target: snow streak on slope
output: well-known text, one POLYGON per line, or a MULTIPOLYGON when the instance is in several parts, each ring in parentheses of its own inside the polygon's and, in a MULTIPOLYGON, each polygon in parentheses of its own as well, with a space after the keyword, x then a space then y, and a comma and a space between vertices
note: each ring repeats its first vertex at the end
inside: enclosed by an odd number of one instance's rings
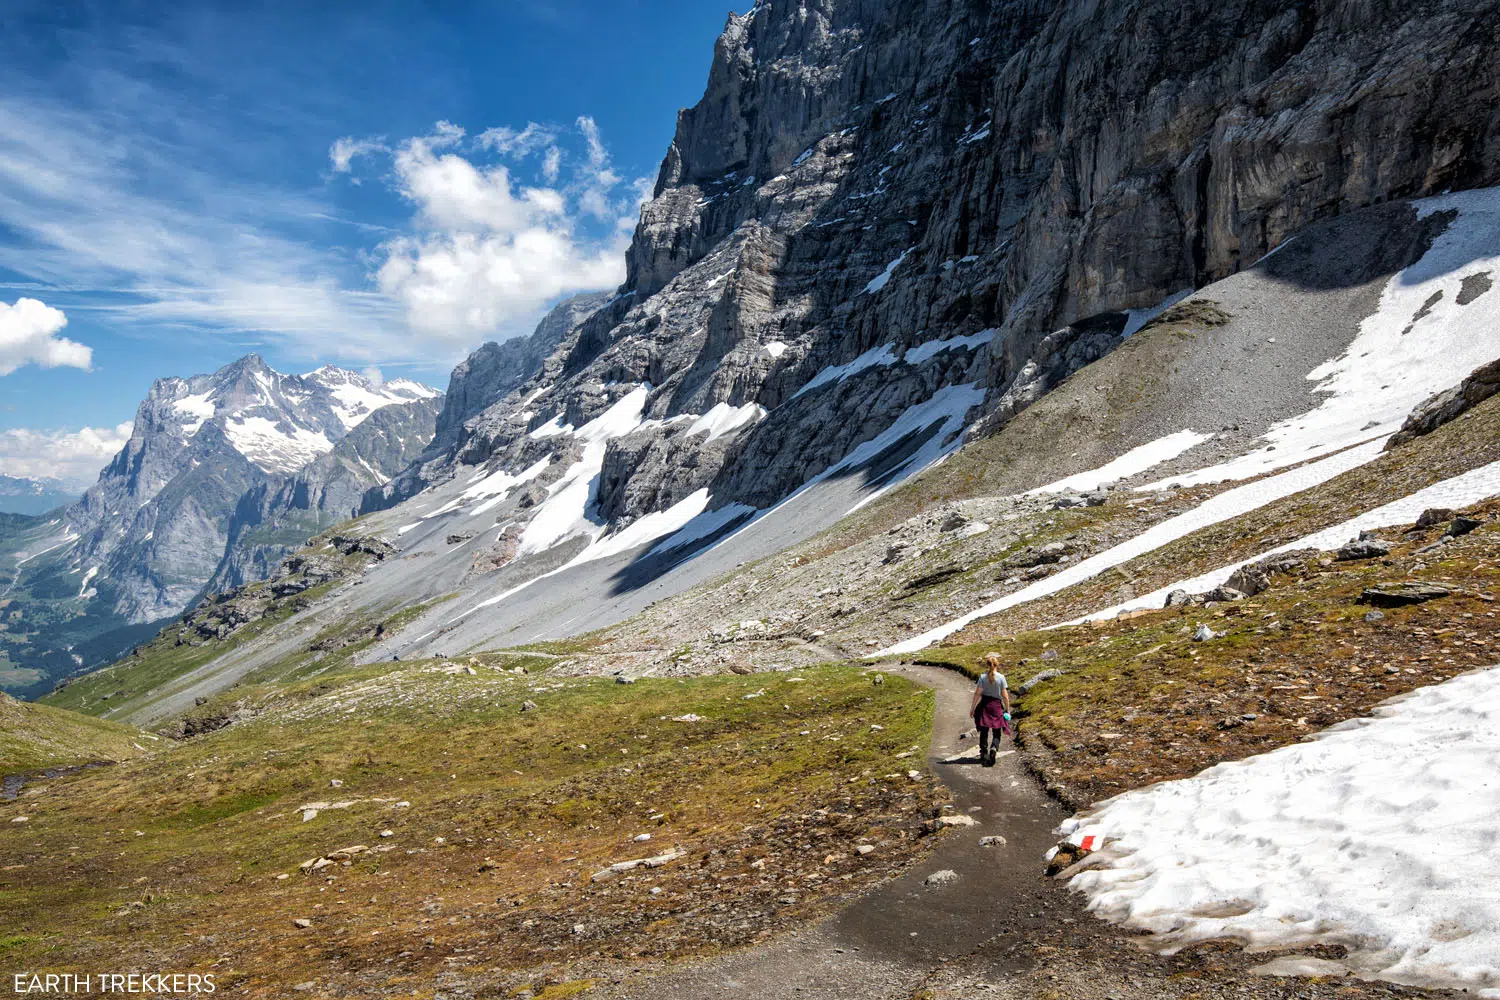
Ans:
POLYGON ((853 449, 837 463, 810 479, 789 496, 770 508, 760 509, 737 503, 704 512, 682 526, 680 530, 657 545, 651 552, 662 553, 697 542, 738 521, 746 521, 733 534, 748 530, 767 514, 786 508, 812 487, 833 477, 855 472, 907 438, 930 430, 922 444, 909 456, 884 473, 878 485, 854 509, 870 502, 911 475, 943 459, 962 443, 968 413, 984 401, 985 391, 975 383, 944 387, 924 402, 908 408, 883 432, 853 449))
POLYGON ((1500 494, 1500 463, 1492 463, 1439 482, 1400 499, 1371 510, 1331 527, 1308 535, 1245 560, 1221 567, 1193 578, 1178 581, 1143 596, 1103 610, 1068 624, 1111 618, 1125 611, 1163 607, 1167 596, 1174 590, 1182 589, 1192 593, 1204 593, 1225 582, 1239 568, 1278 553, 1302 549, 1334 549, 1355 538, 1363 531, 1412 523, 1425 510, 1431 508, 1461 508, 1500 494))
POLYGON ((996 600, 947 623, 871 655, 879 657, 908 654, 927 647, 979 619, 1029 601, 1048 596, 1203 528, 1241 515, 1266 504, 1317 485, 1374 459, 1380 453, 1382 442, 1374 441, 1301 467, 1220 493, 1193 509, 1154 526, 1127 541, 1070 566, 1042 580, 996 600))
POLYGON ((549 487, 550 496, 539 507, 524 532, 518 551, 523 555, 541 552, 569 537, 579 534, 597 536, 604 528, 590 517, 597 498, 598 482, 609 440, 660 423, 643 419, 642 414, 650 393, 650 386, 640 385, 622 397, 601 415, 575 431, 564 425, 558 425, 556 435, 570 434, 584 443, 583 456, 565 471, 562 477, 549 487))
POLYGON ((1500 356, 1500 293, 1476 293, 1500 267, 1500 189, 1492 188, 1416 201, 1419 216, 1454 210, 1458 214, 1420 260, 1389 279, 1375 312, 1364 320, 1358 335, 1343 355, 1316 368, 1306 376, 1326 398, 1312 410, 1272 426, 1265 435, 1267 445, 1256 452, 1171 480, 1186 485, 1247 478, 1330 453, 1374 436, 1388 436, 1399 428, 1413 407, 1431 395, 1455 385, 1476 368, 1500 356))
POLYGON ((841 381, 873 367, 889 367, 901 362, 916 366, 948 350, 975 350, 991 341, 996 332, 993 328, 970 335, 928 341, 913 345, 900 353, 889 343, 870 349, 847 363, 822 369, 793 395, 793 399, 824 385, 841 381))
POLYGON ((1071 885, 1088 896, 1090 908, 1105 919, 1154 933, 1167 949, 1228 936, 1265 950, 1336 942, 1352 949, 1348 963, 1361 972, 1404 983, 1482 990, 1481 996, 1500 997, 1500 869, 1493 865, 1500 808, 1500 668, 1490 668, 1417 691, 1380 707, 1374 718, 1349 721, 1303 743, 1118 796, 1065 823, 1064 830, 1096 829, 1110 838, 1101 857, 1106 866, 1077 875, 1071 885))
POLYGON ((1177 457, 1197 445, 1211 439, 1212 435, 1203 434, 1187 429, 1163 437, 1133 449, 1101 467, 1071 476, 1029 491, 1026 495, 1038 495, 1071 491, 1084 492, 1131 477, 1177 457))

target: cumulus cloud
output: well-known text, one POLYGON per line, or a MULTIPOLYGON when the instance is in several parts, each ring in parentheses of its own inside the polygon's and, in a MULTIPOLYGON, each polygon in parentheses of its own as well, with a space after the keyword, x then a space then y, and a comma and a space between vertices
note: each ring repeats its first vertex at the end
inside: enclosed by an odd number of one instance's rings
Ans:
POLYGON ((90 368, 92 352, 88 346, 56 335, 67 323, 67 318, 61 310, 46 305, 37 299, 21 297, 13 305, 0 301, 0 376, 7 375, 24 365, 35 364, 44 367, 61 367, 90 368))
POLYGON ((24 478, 53 478, 75 488, 85 488, 97 479, 98 473, 124 446, 131 434, 133 423, 125 422, 111 428, 85 427, 76 431, 58 430, 47 431, 19 428, 0 431, 0 474, 24 478))
POLYGON ((495 127, 470 139, 460 126, 440 121, 428 135, 409 138, 390 149, 393 185, 413 209, 411 232, 383 242, 377 250, 376 286, 401 306, 410 327, 420 336, 467 344, 477 337, 526 333, 542 308, 561 295, 610 287, 624 280, 623 254, 642 199, 643 185, 624 182, 614 169, 596 122, 584 116, 568 128, 529 123, 523 128, 495 127))

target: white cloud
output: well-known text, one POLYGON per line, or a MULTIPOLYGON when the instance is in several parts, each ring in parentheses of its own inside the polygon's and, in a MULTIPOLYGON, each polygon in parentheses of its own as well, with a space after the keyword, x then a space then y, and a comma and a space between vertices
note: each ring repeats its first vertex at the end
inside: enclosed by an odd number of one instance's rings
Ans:
POLYGON ((91 485, 100 471, 124 446, 131 434, 132 423, 126 422, 112 428, 85 427, 76 431, 55 430, 47 431, 19 428, 0 431, 0 474, 26 478, 53 478, 80 489, 91 485))
POLYGON ((396 146, 391 156, 396 190, 415 207, 411 233, 382 243, 376 277, 377 288, 400 303, 411 328, 424 337, 467 343, 482 335, 513 335, 525 332, 543 307, 563 294, 611 287, 624 279, 624 250, 639 209, 642 187, 624 183, 613 169, 595 121, 584 116, 566 137, 582 148, 575 160, 566 155, 562 131, 530 122, 524 129, 491 128, 466 145, 462 128, 440 121, 431 135, 410 138, 396 146), (526 184, 516 177, 514 162, 539 156, 541 184, 526 184), (482 154, 493 154, 508 162, 478 162, 482 154))
POLYGON ((27 363, 51 368, 62 366, 90 369, 92 348, 56 335, 68 322, 62 310, 50 307, 37 299, 21 297, 13 305, 0 301, 0 376, 8 375, 27 363))

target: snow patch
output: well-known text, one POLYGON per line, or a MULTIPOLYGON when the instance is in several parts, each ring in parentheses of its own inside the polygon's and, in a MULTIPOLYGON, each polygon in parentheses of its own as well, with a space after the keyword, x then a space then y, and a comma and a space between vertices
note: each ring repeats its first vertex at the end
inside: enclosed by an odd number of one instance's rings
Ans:
POLYGON ((785 342, 774 341, 763 345, 761 349, 773 359, 779 359, 786 351, 788 346, 785 342))
POLYGON ((225 432, 232 445, 247 459, 267 472, 288 473, 296 471, 320 455, 332 450, 333 444, 324 434, 305 428, 294 426, 285 431, 275 422, 263 417, 243 417, 225 421, 225 432))
POLYGON ((1358 466, 1368 463, 1380 454, 1381 442, 1375 441, 1271 477, 1224 491, 1192 509, 1158 524, 1116 546, 1071 565, 1046 578, 989 603, 947 623, 870 655, 877 657, 901 655, 920 650, 956 632, 976 620, 1051 594, 1089 579, 1106 570, 1158 548, 1199 529, 1228 520, 1282 498, 1317 485, 1358 466))
POLYGON ((904 352, 902 359, 906 364, 918 365, 939 354, 953 350, 974 350, 991 342, 998 331, 992 328, 980 331, 972 335, 929 341, 912 346, 904 352))
POLYGON ((739 407, 733 407, 724 401, 715 405, 695 420, 689 427, 686 433, 690 436, 707 432, 707 442, 730 433, 747 424, 758 422, 766 416, 767 412, 765 408, 755 403, 747 403, 739 407))
POLYGON ((1389 279, 1375 311, 1362 322, 1359 333, 1344 354, 1317 367, 1306 376, 1323 399, 1310 411, 1273 425, 1265 434, 1266 448, 1173 480, 1186 485, 1244 479, 1324 455, 1374 437, 1387 437, 1399 428, 1413 407, 1431 395, 1455 385, 1476 368, 1500 356, 1500 344, 1493 332, 1500 327, 1500 295, 1485 294, 1463 306, 1457 301, 1466 278, 1500 269, 1500 188, 1489 188, 1415 201, 1420 217, 1451 209, 1459 213, 1421 259, 1389 279))
POLYGON ((873 294, 884 288, 894 273, 913 248, 909 248, 901 252, 899 256, 889 263, 883 271, 870 280, 864 288, 863 293, 873 294))
POLYGON ((1216 938, 1235 938, 1257 949, 1301 948, 1319 942, 1346 944, 1353 952, 1344 962, 1365 974, 1401 983, 1481 990, 1479 996, 1500 997, 1500 869, 1489 863, 1500 818, 1500 668, 1490 668, 1420 690, 1383 704, 1372 718, 1347 721, 1306 742, 1208 769, 1196 776, 1125 793, 1064 824, 1064 833, 1088 823, 1111 833, 1098 866, 1072 879, 1098 916, 1154 935, 1153 942, 1170 949, 1216 938))
POLYGON ((1200 433, 1187 429, 1160 438, 1130 450, 1103 466, 1065 478, 1029 491, 1025 495, 1031 496, 1071 491, 1084 492, 1134 476, 1173 459, 1199 444, 1211 439, 1212 435, 1200 433))
POLYGON ((216 406, 210 399, 211 391, 187 396, 173 403, 173 411, 183 418, 182 430, 185 436, 194 436, 205 422, 216 414, 216 406))
POLYGON ((1335 525, 1236 563, 1221 567, 1196 577, 1179 581, 1136 599, 1102 610, 1070 624, 1115 617, 1123 611, 1162 607, 1168 594, 1177 589, 1184 589, 1191 593, 1204 593, 1223 583, 1241 567, 1279 553, 1301 549, 1335 549, 1366 531, 1412 523, 1427 508, 1461 508, 1500 494, 1500 462, 1480 467, 1442 481, 1335 525))

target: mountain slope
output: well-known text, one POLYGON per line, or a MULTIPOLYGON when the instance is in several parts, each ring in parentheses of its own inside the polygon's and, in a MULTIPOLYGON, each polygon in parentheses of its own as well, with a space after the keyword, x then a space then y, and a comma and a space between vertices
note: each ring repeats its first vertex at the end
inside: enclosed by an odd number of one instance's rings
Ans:
MULTIPOLYGON (((1347 427, 1309 451, 1280 426, 1319 405, 1311 374, 1339 363, 1395 276, 1427 255, 1460 214, 1460 205, 1358 205, 1490 178, 1488 77, 1472 70, 1496 46, 1481 4, 1448 1, 1421 11, 1332 3, 1291 16, 1278 5, 1239 3, 1190 16, 1174 5, 827 3, 765 7, 728 21, 701 104, 685 112, 631 246, 627 284, 612 298, 567 306, 504 364, 490 347, 461 367, 434 447, 367 502, 364 526, 402 549, 340 600, 366 611, 447 597, 378 653, 416 655, 562 637, 624 621, 656 602, 808 539, 929 465, 949 496, 991 496, 1029 489, 1191 431, 1182 468, 1292 442, 1280 455, 1310 457, 1361 430, 1347 427), (1423 138, 1387 147, 1378 136, 1392 122, 1423 138), (1057 389, 1093 361, 1092 391, 1057 389), (1183 302, 1182 290, 1219 278, 1183 302)), ((1490 345, 1483 332, 1384 404, 1371 438, 1490 345)), ((1478 260, 1493 233, 1465 224, 1458 251, 1478 260)), ((855 515, 844 535, 868 528, 903 507, 874 505, 855 515)), ((1276 466, 1247 457, 1235 475, 1256 475, 1276 466)), ((901 640, 892 622, 859 643, 901 640)), ((945 619, 905 615, 918 632, 945 619)), ((1416 323, 1423 304, 1410 303, 1402 322, 1416 323)), ((710 627, 694 614, 681 628, 710 627)))

